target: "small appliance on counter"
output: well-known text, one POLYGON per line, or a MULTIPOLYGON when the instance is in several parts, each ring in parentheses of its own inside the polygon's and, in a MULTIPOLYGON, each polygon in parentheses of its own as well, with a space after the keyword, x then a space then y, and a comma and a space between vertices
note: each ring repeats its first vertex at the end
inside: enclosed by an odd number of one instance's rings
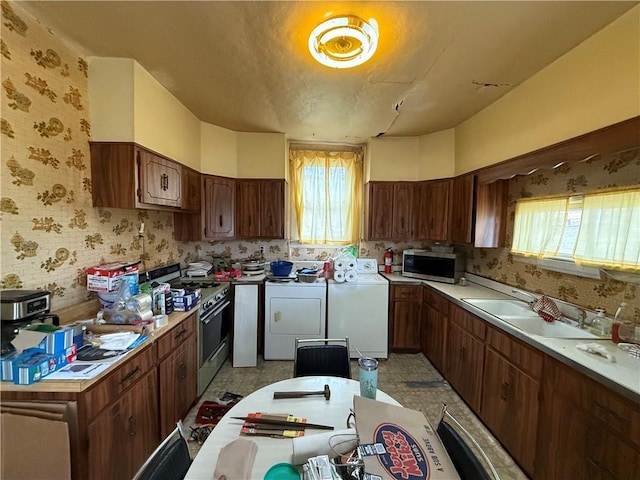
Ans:
POLYGON ((0 296, 1 308, 0 312, 1 334, 1 350, 0 354, 4 355, 15 350, 11 342, 15 337, 19 329, 38 322, 45 323, 45 319, 50 319, 54 326, 59 326, 59 319, 57 315, 50 313, 50 304, 51 292, 42 290, 0 290, 0 296))

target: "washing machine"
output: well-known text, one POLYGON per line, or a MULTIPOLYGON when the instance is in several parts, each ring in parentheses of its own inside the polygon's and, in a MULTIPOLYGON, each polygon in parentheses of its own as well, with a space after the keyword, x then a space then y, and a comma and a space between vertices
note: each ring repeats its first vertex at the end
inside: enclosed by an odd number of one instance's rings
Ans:
POLYGON ((329 279, 328 292, 328 298, 327 333, 329 338, 340 338, 349 337, 351 359, 361 355, 376 358, 388 358, 388 323, 389 283, 386 278, 378 273, 378 265, 375 259, 359 259, 357 261, 357 280, 339 282, 334 279, 329 279))
POLYGON ((325 338, 326 326, 326 308, 327 286, 325 278, 320 278, 312 283, 297 282, 293 280, 285 281, 277 281, 267 280, 265 284, 265 321, 264 360, 294 360, 295 337, 303 339, 325 338))

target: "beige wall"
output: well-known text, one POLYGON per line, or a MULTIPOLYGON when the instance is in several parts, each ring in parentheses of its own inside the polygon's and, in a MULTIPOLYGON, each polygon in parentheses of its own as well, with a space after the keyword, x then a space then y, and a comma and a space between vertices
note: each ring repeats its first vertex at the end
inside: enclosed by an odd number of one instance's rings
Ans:
POLYGON ((456 128, 456 174, 460 174, 502 161, 603 127, 636 116, 640 114, 640 6, 637 6, 497 101, 456 128))
POLYGON ((426 180, 453 177, 455 173, 455 129, 450 129, 419 137, 419 160, 417 172, 417 180, 426 180))
POLYGON ((133 141, 195 169, 200 169, 200 121, 133 59, 92 57, 89 60, 90 73, 89 78, 89 96, 92 114, 92 141, 133 141))
POLYGON ((201 139, 201 166, 200 171, 205 174, 220 175, 234 178, 238 176, 238 148, 237 146, 238 138, 237 132, 203 122, 200 123, 201 139))
POLYGON ((238 178, 286 178, 287 148, 286 135, 277 133, 250 133, 238 132, 238 178))
POLYGON ((125 58, 114 58, 88 57, 89 72, 88 79, 88 92, 90 109, 91 135, 93 141, 112 141, 116 139, 122 141, 131 142, 135 141, 134 128, 134 111, 132 107, 134 103, 134 93, 133 68, 134 60, 125 58))
POLYGON ((368 146, 365 173, 365 181, 425 180, 449 177, 454 176, 455 148, 455 129, 450 129, 427 135, 412 137, 392 137, 372 138, 368 146))
POLYGON ((198 169, 200 168, 200 120, 185 107, 142 67, 134 61, 134 125, 136 142, 155 150, 185 165, 198 169))

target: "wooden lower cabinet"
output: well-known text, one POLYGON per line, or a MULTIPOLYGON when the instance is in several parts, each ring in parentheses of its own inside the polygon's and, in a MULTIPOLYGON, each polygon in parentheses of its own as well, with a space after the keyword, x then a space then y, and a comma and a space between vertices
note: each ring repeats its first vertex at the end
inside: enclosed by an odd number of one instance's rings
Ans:
POLYGON ((118 480, 132 477, 159 443, 158 402, 156 371, 152 370, 136 383, 131 388, 95 418, 88 426, 89 479, 118 480))
POLYGON ((640 470, 640 404, 622 396, 548 356, 545 361, 544 391, 548 393, 543 405, 539 427, 537 449, 540 453, 536 466, 536 478, 562 480, 568 478, 637 480, 640 470))
POLYGON ((390 310, 391 326, 390 334, 391 342, 390 348, 398 351, 413 351, 417 352, 421 350, 421 295, 422 287, 419 285, 391 285, 391 292, 390 310))
POLYGON ((475 412, 479 414, 481 399, 485 349, 484 341, 486 333, 486 326, 484 321, 452 303, 449 309, 449 321, 447 335, 445 366, 445 376, 449 382, 475 412))
POLYGON ((540 388, 540 382, 527 374, 489 347, 486 354, 483 384, 481 415, 483 421, 528 474, 533 475, 536 450, 531 446, 536 444, 540 388))
POLYGON ((165 438, 175 428, 177 421, 184 418, 189 411, 197 396, 197 369, 194 338, 192 334, 174 351, 166 358, 160 362, 158 367, 159 379, 159 397, 161 408, 160 416, 161 438, 165 438))

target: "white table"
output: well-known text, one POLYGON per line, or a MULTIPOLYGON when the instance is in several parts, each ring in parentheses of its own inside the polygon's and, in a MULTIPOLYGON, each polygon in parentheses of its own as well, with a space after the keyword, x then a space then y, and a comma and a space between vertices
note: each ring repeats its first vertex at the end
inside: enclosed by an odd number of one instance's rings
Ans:
MULTIPOLYGON (((220 449, 228 443, 239 437, 242 421, 230 418, 244 416, 253 412, 286 413, 307 418, 307 422, 334 426, 336 430, 347 428, 346 421, 353 404, 353 396, 360 393, 358 381, 336 377, 299 377, 281 381, 262 388, 244 398, 223 417, 202 446, 186 476, 185 480, 212 480, 220 449), (322 390, 325 384, 329 384, 331 395, 328 401, 321 395, 295 399, 273 399, 273 391, 311 391, 322 390)), ((267 470, 276 463, 292 461, 293 450, 292 439, 276 438, 257 436, 245 436, 259 445, 252 472, 251 479, 262 480, 267 470)), ((376 400, 396 405, 401 405, 390 396, 378 389, 376 400)), ((308 430, 306 434, 322 433, 326 430, 308 430)))

